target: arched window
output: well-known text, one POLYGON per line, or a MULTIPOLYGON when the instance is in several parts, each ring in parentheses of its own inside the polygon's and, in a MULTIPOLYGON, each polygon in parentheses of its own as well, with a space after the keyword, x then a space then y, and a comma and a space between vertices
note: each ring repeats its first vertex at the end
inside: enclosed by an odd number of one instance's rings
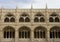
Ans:
POLYGON ((25 19, 25 22, 30 22, 30 20, 27 16, 25 19))
POLYGON ((4 33, 4 38, 15 38, 15 29, 14 31, 13 27, 8 26, 3 29, 4 33))
POLYGON ((59 18, 57 16, 55 19, 55 22, 59 22, 59 18))
POLYGON ((49 22, 54 22, 54 20, 51 16, 49 19, 49 22))
POLYGON ((60 38, 60 27, 56 26, 54 28, 53 26, 50 30, 50 38, 60 38))
POLYGON ((42 16, 40 19, 40 22, 45 22, 45 20, 42 16))
POLYGON ((43 27, 36 27, 34 31, 34 38, 45 38, 46 36, 46 29, 43 27))
POLYGON ((56 12, 54 12, 50 15, 49 22, 59 22, 59 16, 60 15, 56 14, 56 12))
POLYGON ((45 22, 44 15, 40 12, 39 12, 35 15, 34 22, 45 22))
POLYGON ((9 18, 6 17, 4 20, 4 22, 9 22, 9 18))
POLYGON ((13 16, 10 20, 10 22, 15 22, 15 18, 13 16))
POLYGON ((5 16, 4 22, 15 22, 15 16, 13 14, 9 13, 6 15, 5 16))
POLYGON ((20 28, 19 31, 19 38, 30 38, 30 29, 28 27, 24 26, 20 28))
POLYGON ((34 20, 34 22, 39 22, 39 21, 38 17, 35 17, 34 20))
POLYGON ((30 19, 28 14, 24 13, 20 16, 19 22, 30 22, 30 19))
POLYGON ((19 22, 24 22, 24 18, 22 17, 20 17, 19 22))

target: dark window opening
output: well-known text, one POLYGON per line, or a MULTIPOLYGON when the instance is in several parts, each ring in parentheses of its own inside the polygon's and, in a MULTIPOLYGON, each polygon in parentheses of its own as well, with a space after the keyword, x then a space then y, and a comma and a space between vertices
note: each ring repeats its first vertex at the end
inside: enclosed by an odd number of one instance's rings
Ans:
POLYGON ((15 38, 15 30, 14 29, 10 27, 6 27, 5 29, 4 27, 4 38, 15 38))
POLYGON ((25 22, 30 22, 30 20, 27 16, 25 19, 25 22))
POLYGON ((24 22, 24 18, 21 17, 19 20, 19 22, 24 22))
POLYGON ((42 16, 42 18, 40 18, 40 22, 45 22, 45 20, 42 16))
POLYGON ((10 22, 15 22, 15 18, 12 17, 10 20, 10 22))
POLYGON ((34 22, 39 22, 39 19, 36 17, 35 16, 34 22))
POLYGON ((9 18, 5 18, 4 21, 5 22, 9 22, 9 18))
POLYGON ((55 19, 55 22, 59 22, 59 18, 57 16, 55 19))
POLYGON ((19 34, 19 38, 30 38, 30 32, 28 31, 20 31, 19 34))
POLYGON ((51 16, 49 19, 49 22, 54 22, 54 20, 51 16))

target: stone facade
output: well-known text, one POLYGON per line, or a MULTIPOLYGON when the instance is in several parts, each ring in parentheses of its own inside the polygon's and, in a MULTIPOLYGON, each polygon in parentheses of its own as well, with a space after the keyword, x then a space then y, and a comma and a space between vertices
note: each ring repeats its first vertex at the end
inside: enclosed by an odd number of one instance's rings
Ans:
MULTIPOLYGON (((0 42, 60 42, 60 38, 50 38, 50 30, 53 27, 57 26, 57 27, 60 27, 60 22, 49 22, 49 18, 50 18, 50 16, 52 13, 56 13, 58 15, 59 19, 60 19, 60 9, 0 9, 0 42), (41 26, 44 27, 46 29, 46 33, 45 34, 47 34, 45 35, 46 37, 45 38, 34 38, 34 29, 39 26, 41 26), (3 30, 5 27, 10 26, 13 27, 15 29, 15 38, 4 38, 4 30, 3 30), (19 38, 19 33, 18 32, 19 32, 19 28, 25 26, 29 27, 30 30, 32 30, 30 31, 30 38, 19 38), (42 13, 44 15, 45 22, 34 22, 34 19, 36 14, 39 13, 39 12, 42 13), (19 19, 22 13, 27 13, 29 15, 29 18, 30 18, 30 22, 19 22, 19 19), (14 16, 15 17, 15 22, 4 22, 4 20, 6 16, 8 13, 12 13, 14 16)), ((54 17, 53 18, 54 18, 54 17)), ((59 20, 60 21, 60 20, 59 20)))

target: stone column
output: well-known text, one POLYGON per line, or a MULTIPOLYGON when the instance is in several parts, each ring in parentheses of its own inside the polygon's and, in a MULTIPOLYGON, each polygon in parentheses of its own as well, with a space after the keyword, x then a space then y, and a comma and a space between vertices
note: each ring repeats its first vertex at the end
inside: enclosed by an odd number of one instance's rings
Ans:
POLYGON ((0 42, 4 41, 3 40, 3 32, 4 31, 0 30, 0 42))
POLYGON ((30 37, 31 41, 31 42, 35 42, 33 41, 34 39, 34 32, 35 31, 31 30, 31 39, 30 37))
POLYGON ((50 40, 50 32, 48 28, 47 33, 47 42, 51 41, 50 40))
POLYGON ((18 30, 16 30, 15 33, 15 42, 18 42, 18 30))

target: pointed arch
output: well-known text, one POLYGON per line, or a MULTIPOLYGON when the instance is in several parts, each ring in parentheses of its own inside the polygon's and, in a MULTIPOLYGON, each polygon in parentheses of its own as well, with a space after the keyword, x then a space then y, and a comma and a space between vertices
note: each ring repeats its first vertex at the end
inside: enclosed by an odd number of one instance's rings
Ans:
POLYGON ((34 22, 44 22, 45 21, 44 16, 41 12, 39 12, 35 15, 34 22))
POLYGON ((55 12, 54 12, 50 15, 49 22, 59 22, 59 15, 55 12))
POLYGON ((23 12, 20 16, 20 17, 19 21, 24 22, 30 22, 29 14, 28 14, 25 12, 23 12))
POLYGON ((8 22, 8 21, 11 22, 15 22, 15 17, 12 13, 8 12, 5 16, 6 19, 5 18, 4 21, 6 20, 8 22))

